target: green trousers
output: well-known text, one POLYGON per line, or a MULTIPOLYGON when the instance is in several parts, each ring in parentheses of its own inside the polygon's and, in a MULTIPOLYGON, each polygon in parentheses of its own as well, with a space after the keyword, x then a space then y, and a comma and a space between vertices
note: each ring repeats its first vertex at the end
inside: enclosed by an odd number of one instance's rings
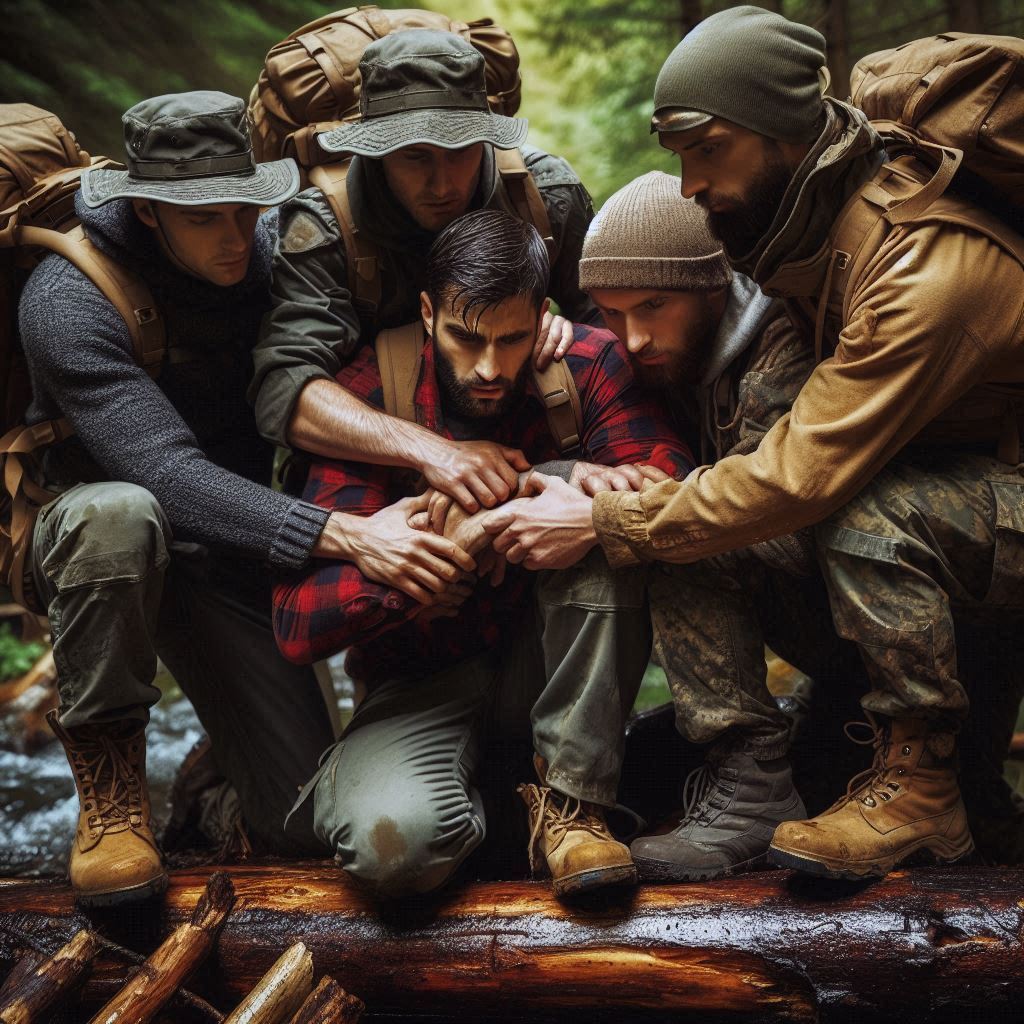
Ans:
POLYGON ((219 771, 236 789, 249 833, 264 848, 292 856, 321 850, 311 831, 295 828, 286 838, 282 824, 299 788, 316 769, 316 754, 333 740, 328 716, 313 671, 286 663, 277 650, 271 627, 268 574, 254 566, 211 558, 197 545, 175 544, 164 511, 148 491, 129 483, 79 484, 43 508, 33 534, 32 582, 49 615, 61 702, 61 723, 67 728, 133 718, 144 723, 161 693, 153 684, 159 655, 187 696, 210 737, 219 771))
MULTIPOLYGON (((499 648, 439 672, 388 680, 372 688, 340 740, 325 753, 320 768, 296 805, 295 818, 312 806, 315 832, 334 853, 339 864, 383 898, 427 893, 441 886, 486 836, 486 821, 477 780, 494 738, 531 725, 534 750, 547 762, 547 782, 561 793, 606 805, 615 804, 623 751, 625 723, 644 673, 651 645, 643 570, 611 571, 601 551, 597 551, 569 570, 540 574, 535 587, 536 616, 525 628, 509 631, 499 648)), ((507 779, 510 786, 530 779, 507 779)))

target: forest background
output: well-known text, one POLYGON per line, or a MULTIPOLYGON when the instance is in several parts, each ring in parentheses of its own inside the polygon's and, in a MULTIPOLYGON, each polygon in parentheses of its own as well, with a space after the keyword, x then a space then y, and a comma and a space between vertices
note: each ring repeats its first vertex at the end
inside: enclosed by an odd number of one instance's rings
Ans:
MULTIPOLYGON (((0 0, 0 102, 27 101, 58 113, 88 151, 121 158, 120 115, 144 97, 202 87, 248 96, 270 45, 332 9, 331 0, 193 0, 182 4, 125 0, 0 0)), ((701 19, 733 4, 726 0, 433 0, 419 4, 465 21, 489 16, 511 31, 520 51, 524 86, 520 115, 530 119, 532 143, 569 159, 600 205, 614 190, 652 167, 677 172, 677 166, 648 133, 654 82, 662 62, 680 38, 701 19)), ((845 98, 851 66, 864 54, 947 29, 1024 36, 1024 5, 1016 0, 777 0, 759 5, 816 27, 827 36, 834 94, 845 98)), ((415 7, 417 2, 380 0, 380 7, 415 7)))

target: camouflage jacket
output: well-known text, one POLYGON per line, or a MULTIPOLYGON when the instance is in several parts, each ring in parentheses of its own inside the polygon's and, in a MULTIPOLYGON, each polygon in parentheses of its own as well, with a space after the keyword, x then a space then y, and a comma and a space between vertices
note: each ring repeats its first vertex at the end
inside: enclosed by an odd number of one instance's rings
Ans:
MULTIPOLYGON (((380 251, 381 301, 373 320, 359 318, 347 287, 347 260, 340 229, 325 197, 316 189, 308 189, 280 208, 280 239, 274 262, 271 311, 264 319, 260 340, 254 352, 254 375, 249 394, 261 433, 269 440, 284 445, 289 421, 300 391, 312 378, 334 379, 362 343, 371 343, 381 329, 398 326, 418 319, 426 256, 435 236, 418 227, 388 192, 377 163, 355 158, 349 177, 349 197, 356 223, 380 251)), ((522 148, 525 161, 547 209, 555 245, 549 293, 571 320, 593 322, 594 308, 578 285, 578 266, 584 234, 593 216, 591 197, 566 161, 529 146, 522 148)), ((474 208, 509 208, 508 199, 487 147, 474 208)))

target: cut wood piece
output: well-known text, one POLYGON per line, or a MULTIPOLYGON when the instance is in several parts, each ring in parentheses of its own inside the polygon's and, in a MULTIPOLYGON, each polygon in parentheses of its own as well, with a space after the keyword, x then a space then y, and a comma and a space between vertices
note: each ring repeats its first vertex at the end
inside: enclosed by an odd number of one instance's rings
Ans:
POLYGON ((195 969, 210 951, 234 903, 234 889, 227 873, 218 872, 210 876, 188 923, 179 926, 146 961, 118 994, 93 1017, 90 1024, 145 1024, 157 1016, 179 986, 195 969))
POLYGON ((52 956, 25 973, 10 988, 5 998, 0 999, 0 1023, 5 1024, 34 1024, 52 1019, 52 1012, 73 993, 89 970, 98 947, 96 935, 87 930, 82 930, 52 956))
POLYGON ((48 959, 43 953, 30 949, 16 962, 4 982, 0 987, 0 1007, 6 1005, 8 998, 28 975, 32 973, 48 959))
POLYGON ((292 1019, 290 1024, 356 1024, 365 1008, 364 1003, 356 997, 349 994, 332 978, 324 977, 316 989, 307 999, 292 1019))
MULTIPOLYGON (((760 872, 692 885, 642 886, 632 893, 604 894, 576 907, 561 905, 543 882, 474 883, 456 886, 425 907, 407 903, 386 915, 332 864, 245 864, 231 870, 238 904, 222 930, 210 962, 208 998, 237 1005, 288 947, 300 939, 312 952, 316 970, 354 988, 375 1014, 408 1014, 467 1020, 556 1020, 558 1024, 631 1019, 724 1022, 847 1024, 928 1020, 929 1024, 1020 1023, 1024 996, 1024 903, 1021 870, 980 866, 925 868, 896 872, 875 884, 858 886, 798 878, 785 871, 760 872)), ((22 936, 38 939, 83 920, 68 886, 49 882, 0 882, 0 955, 5 955, 5 928, 15 924, 22 936)), ((153 911, 168 930, 187 918, 209 877, 210 868, 173 871, 165 901, 153 911)), ((124 979, 124 964, 101 951, 81 997, 90 1007, 99 1006, 124 979)))
POLYGON ((300 942, 291 946, 277 961, 242 1002, 226 1019, 224 1024, 281 1024, 290 1020, 292 1016, 310 995, 313 987, 313 962, 312 955, 304 944, 300 942))

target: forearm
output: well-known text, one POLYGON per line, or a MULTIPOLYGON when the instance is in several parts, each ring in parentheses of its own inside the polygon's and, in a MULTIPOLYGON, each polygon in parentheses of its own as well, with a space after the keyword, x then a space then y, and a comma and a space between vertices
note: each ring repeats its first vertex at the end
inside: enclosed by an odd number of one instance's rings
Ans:
POLYGON ((381 465, 418 469, 434 460, 446 444, 443 439, 417 424, 402 420, 373 407, 334 381, 321 379, 311 381, 301 392, 288 428, 288 441, 294 447, 331 459, 370 462, 381 465))

